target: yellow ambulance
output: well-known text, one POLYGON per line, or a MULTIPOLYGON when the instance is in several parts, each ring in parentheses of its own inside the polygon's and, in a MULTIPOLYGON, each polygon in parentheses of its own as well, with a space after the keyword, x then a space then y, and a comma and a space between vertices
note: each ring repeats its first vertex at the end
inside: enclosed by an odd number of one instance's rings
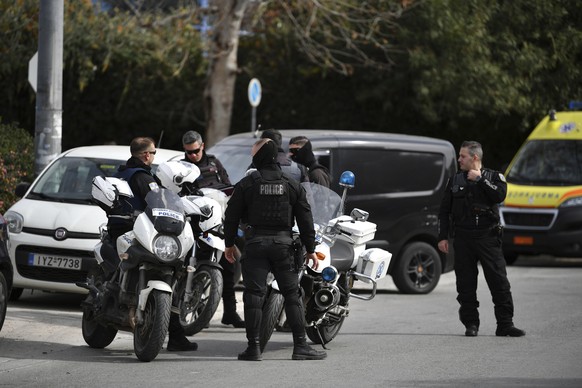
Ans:
POLYGON ((504 227, 503 247, 507 263, 512 264, 519 254, 546 254, 565 257, 582 257, 582 111, 569 111, 559 112, 551 111, 548 115, 538 124, 516 154, 506 172, 508 186, 506 199, 500 209, 501 222, 504 227))

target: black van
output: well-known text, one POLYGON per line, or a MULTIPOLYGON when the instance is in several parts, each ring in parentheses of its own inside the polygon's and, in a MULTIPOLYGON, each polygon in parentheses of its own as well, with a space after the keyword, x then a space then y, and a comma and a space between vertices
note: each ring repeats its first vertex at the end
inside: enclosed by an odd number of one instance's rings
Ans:
MULTIPOLYGON (((319 162, 329 168, 332 178, 332 189, 342 195, 338 181, 342 171, 351 170, 356 175, 356 186, 349 192, 346 213, 355 207, 370 212, 370 221, 377 224, 376 239, 367 246, 385 248, 393 254, 389 272, 399 290, 404 293, 419 294, 429 293, 437 286, 441 273, 453 270, 453 256, 441 254, 437 248, 438 211, 448 178, 456 172, 456 153, 452 143, 439 139, 399 134, 332 130, 280 130, 283 137, 283 147, 287 148, 289 139, 295 136, 304 135, 310 139, 319 162)), ((208 153, 213 154, 223 163, 233 183, 238 182, 244 175, 251 161, 250 151, 253 143, 258 139, 259 133, 242 133, 225 138, 209 149, 208 153)))

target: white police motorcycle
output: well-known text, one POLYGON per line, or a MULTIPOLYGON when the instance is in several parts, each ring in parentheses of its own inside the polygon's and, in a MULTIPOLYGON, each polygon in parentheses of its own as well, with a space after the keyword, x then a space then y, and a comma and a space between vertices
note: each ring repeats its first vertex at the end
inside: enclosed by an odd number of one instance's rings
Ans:
MULTIPOLYGON (((351 297, 364 300, 372 300, 376 294, 377 280, 386 277, 392 254, 387 251, 377 248, 366 249, 366 243, 374 238, 377 225, 368 221, 368 213, 359 209, 354 209, 349 216, 343 214, 348 189, 354 187, 355 175, 349 171, 345 171, 340 178, 340 185, 344 188, 342 197, 326 187, 312 183, 304 184, 313 215, 316 232, 316 252, 319 262, 317 271, 305 265, 304 252, 298 251, 297 256, 301 291, 305 310, 306 334, 315 343, 325 345, 335 338, 349 312, 349 301, 351 297), (356 294, 351 292, 357 280, 370 284, 369 294, 356 294)), ((262 352, 276 327, 281 325, 282 314, 284 306, 284 300, 275 279, 270 285, 264 305, 260 333, 260 343, 262 352)))
POLYGON ((103 272, 89 274, 87 282, 76 284, 89 290, 89 295, 82 305, 82 332, 85 342, 92 348, 104 348, 112 342, 119 330, 132 332, 134 336, 134 352, 139 360, 147 362, 155 359, 162 347, 167 334, 172 303, 172 288, 183 265, 186 255, 194 243, 194 236, 186 218, 186 211, 182 199, 169 189, 161 188, 150 191, 145 198, 146 209, 138 214, 121 214, 117 212, 133 195, 126 181, 115 178, 97 176, 93 181, 92 195, 95 201, 111 216, 131 217, 135 219, 132 230, 119 237, 116 242, 111 241, 102 226, 102 242, 95 247, 95 256, 102 268, 108 263, 112 264, 112 274, 108 276, 103 272))
POLYGON ((192 248, 192 252, 187 259, 174 287, 174 305, 179 308, 180 322, 187 335, 193 335, 207 327, 217 309, 221 299, 223 286, 222 267, 218 264, 225 249, 223 229, 223 214, 228 198, 222 191, 209 188, 203 188, 195 195, 187 195, 192 192, 187 187, 195 181, 200 174, 198 167, 191 163, 179 161, 170 161, 159 164, 156 174, 163 186, 183 196, 182 201, 196 241, 192 248))

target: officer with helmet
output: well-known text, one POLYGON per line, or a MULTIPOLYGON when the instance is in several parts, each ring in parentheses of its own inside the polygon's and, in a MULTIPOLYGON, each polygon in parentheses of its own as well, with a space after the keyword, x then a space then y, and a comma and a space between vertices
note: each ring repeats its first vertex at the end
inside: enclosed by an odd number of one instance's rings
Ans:
POLYGON ((262 307, 267 288, 266 284, 268 272, 272 272, 279 285, 285 300, 285 312, 293 334, 294 347, 292 356, 293 360, 318 360, 326 358, 326 352, 312 349, 306 342, 304 312, 298 285, 298 278, 292 254, 292 238, 291 231, 295 219, 299 228, 301 240, 306 249, 308 262, 313 262, 313 267, 317 269, 317 259, 315 253, 315 235, 311 210, 306 198, 305 189, 296 181, 282 172, 280 166, 276 163, 277 153, 277 145, 270 139, 261 139, 254 144, 252 151, 253 164, 257 169, 237 183, 227 208, 224 226, 226 248, 225 255, 229 262, 234 263, 236 250, 234 243, 240 220, 247 224, 246 256, 242 260, 243 281, 245 286, 243 296, 248 348, 237 356, 239 360, 258 361, 262 359, 260 348, 260 330, 262 315, 262 307))
POLYGON ((481 144, 475 141, 464 141, 461 146, 458 159, 460 171, 449 179, 439 213, 439 249, 446 254, 449 250, 448 237, 454 235, 456 285, 458 294, 457 299, 460 305, 459 318, 466 328, 465 335, 471 337, 477 336, 480 324, 477 295, 478 263, 479 261, 492 296, 497 323, 496 336, 524 337, 525 332, 513 325, 514 306, 509 282, 507 278, 506 265, 501 246, 501 228, 499 222, 499 204, 505 199, 507 186, 504 176, 499 172, 482 167, 483 150, 481 144))

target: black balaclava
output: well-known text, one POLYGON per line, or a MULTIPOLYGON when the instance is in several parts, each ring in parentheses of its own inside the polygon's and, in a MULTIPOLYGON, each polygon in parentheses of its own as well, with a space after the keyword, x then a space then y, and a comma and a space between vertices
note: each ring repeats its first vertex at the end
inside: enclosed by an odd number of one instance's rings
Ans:
POLYGON ((307 141, 297 152, 297 153, 291 156, 292 160, 305 166, 309 167, 316 163, 316 159, 312 151, 312 145, 310 141, 307 141))
POLYGON ((278 151, 276 145, 273 141, 269 141, 262 146, 253 157, 252 160, 253 165, 259 170, 266 166, 271 164, 275 164, 278 151))

